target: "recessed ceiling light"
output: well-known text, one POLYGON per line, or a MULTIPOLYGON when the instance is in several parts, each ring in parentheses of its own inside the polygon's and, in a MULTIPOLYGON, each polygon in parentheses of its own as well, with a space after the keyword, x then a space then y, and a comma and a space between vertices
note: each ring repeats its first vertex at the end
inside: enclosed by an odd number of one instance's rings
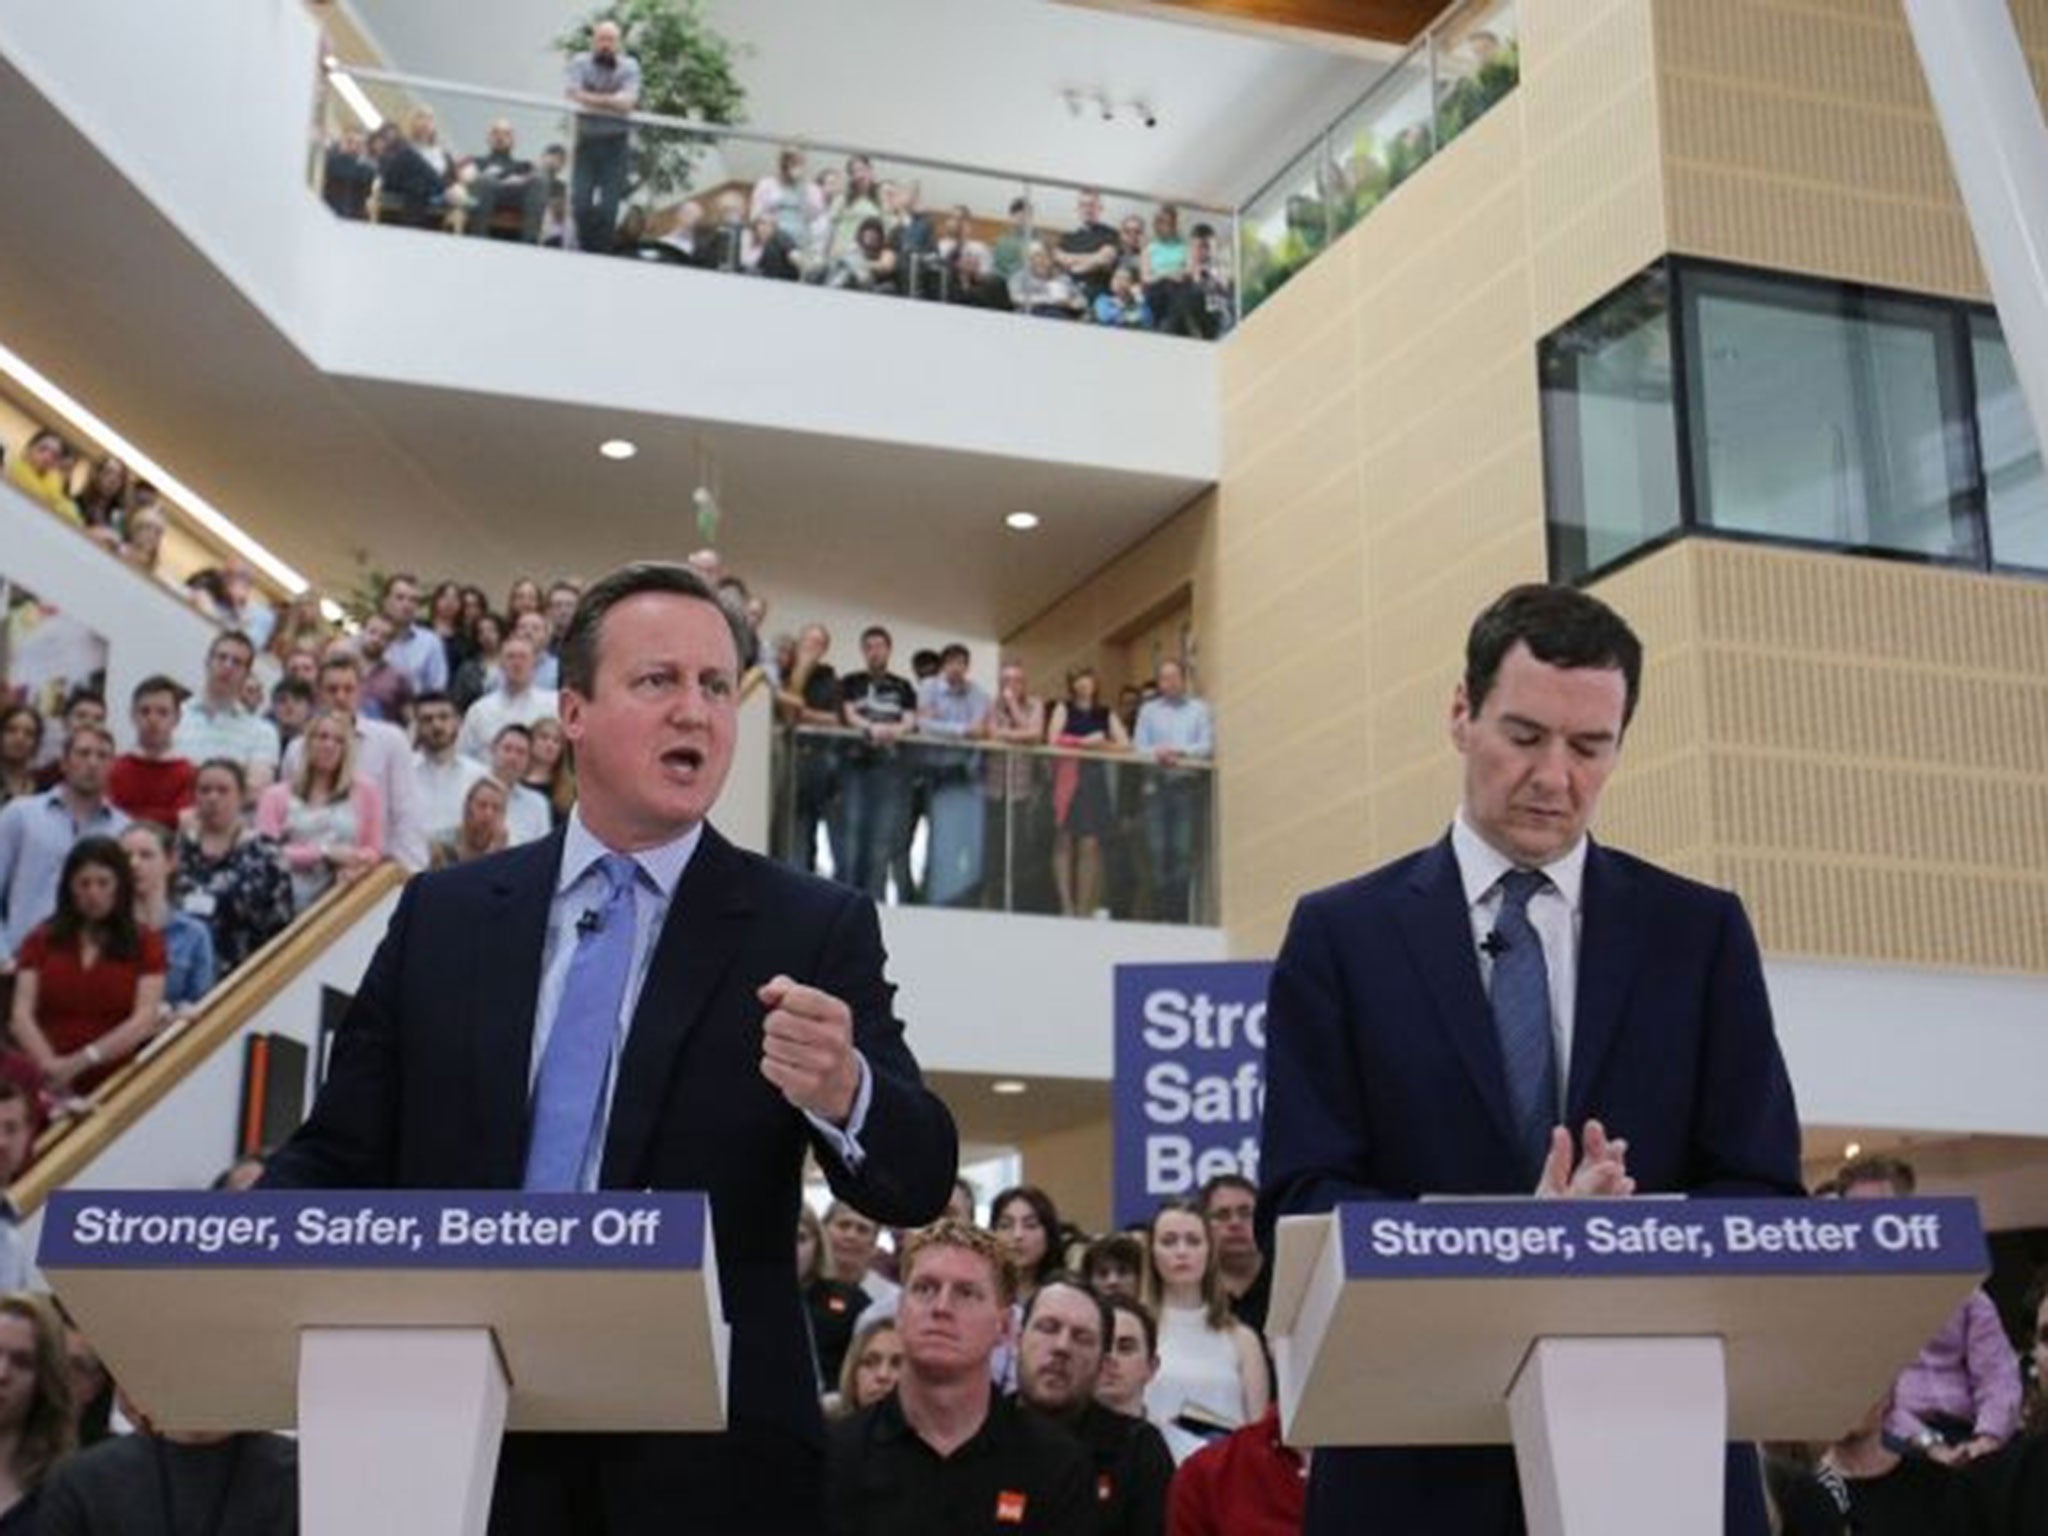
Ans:
POLYGON ((996 1095, 1013 1096, 1027 1092, 1028 1085, 1025 1081, 1016 1079, 999 1079, 991 1082, 990 1091, 996 1095))
POLYGON ((632 458, 638 453, 637 445, 629 440, 614 438, 601 443, 598 450, 602 456, 615 461, 624 461, 632 458))
POLYGON ((1862 1150, 1861 1143, 1852 1141, 1846 1144, 1843 1155, 1846 1160, 1852 1161, 1860 1157, 1862 1150))
POLYGON ((1039 527, 1040 519, 1035 513, 1020 510, 1012 512, 1005 517, 1006 526, 1015 531, 1028 531, 1039 527))

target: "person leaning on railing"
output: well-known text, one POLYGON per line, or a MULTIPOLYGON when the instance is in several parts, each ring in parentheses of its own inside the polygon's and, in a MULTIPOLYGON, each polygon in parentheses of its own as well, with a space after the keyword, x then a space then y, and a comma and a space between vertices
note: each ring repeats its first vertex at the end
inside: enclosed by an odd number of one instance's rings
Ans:
POLYGON ((167 959, 163 939, 136 922, 133 877, 121 844, 111 837, 91 836, 74 843, 62 867, 54 916, 27 935, 19 950, 11 1020, 15 1049, 0 1066, 12 1079, 54 1095, 86 1095, 111 1069, 148 1039, 160 1025, 167 959))

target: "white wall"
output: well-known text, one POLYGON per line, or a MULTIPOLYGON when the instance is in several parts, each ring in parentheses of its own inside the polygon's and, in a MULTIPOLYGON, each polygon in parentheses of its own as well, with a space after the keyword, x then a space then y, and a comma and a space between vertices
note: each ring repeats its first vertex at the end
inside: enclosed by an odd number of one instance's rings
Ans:
POLYGON ((328 372, 687 418, 1213 481, 1220 470, 1215 349, 1175 338, 1053 323, 941 305, 871 300, 801 284, 752 281, 666 265, 565 256, 496 242, 451 239, 334 220, 325 238, 335 277, 319 296, 319 325, 298 340, 328 372))
POLYGON ((1765 967, 1779 1034, 1805 1123, 1862 1129, 2048 1136, 2048 1106, 2041 1089, 2048 1081, 2048 978, 1769 958, 1765 967))
POLYGON ((305 279, 320 231, 317 205, 286 190, 305 185, 315 98, 319 30, 297 0, 183 0, 177 4, 136 4, 129 0, 0 0, 0 50, 287 335, 307 299, 305 279))
POLYGON ((912 908, 884 908, 882 926, 891 977, 900 987, 896 1005, 920 1064, 928 1070, 1107 1080, 1113 1052, 1113 965, 1122 962, 1164 963, 1223 960, 1229 955, 1220 929, 912 908))
POLYGON ((203 681, 205 652, 218 630, 162 585, 125 565, 70 526, 4 483, 0 483, 0 576, 21 585, 91 627, 109 641, 107 688, 111 723, 124 745, 128 740, 127 699, 134 684, 159 671, 196 690, 203 681))

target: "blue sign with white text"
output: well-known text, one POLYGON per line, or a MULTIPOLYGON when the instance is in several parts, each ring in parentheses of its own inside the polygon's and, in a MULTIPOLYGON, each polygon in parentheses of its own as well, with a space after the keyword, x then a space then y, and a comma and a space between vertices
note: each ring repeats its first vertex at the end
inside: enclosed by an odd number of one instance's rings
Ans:
POLYGON ((1163 1200, 1193 1195, 1207 1179, 1221 1173, 1238 1172, 1256 1182, 1264 1084, 1265 1010, 1270 961, 1124 965, 1115 967, 1114 1099, 1115 1221, 1120 1225, 1147 1220, 1163 1200))
POLYGON ((1987 1274, 1990 1261, 1975 1202, 1967 1198, 1887 1200, 1690 1199, 1457 1201, 1349 1204, 1339 1207, 1346 1276, 1351 1279, 1398 1279, 1791 1275, 1884 1273, 1987 1274))
POLYGON ((204 1267, 225 1268, 494 1269, 700 1269, 703 1265, 707 1203, 700 1193, 531 1194, 512 1191, 251 1191, 242 1193, 75 1191, 53 1193, 46 1210, 37 1260, 44 1269, 204 1267))

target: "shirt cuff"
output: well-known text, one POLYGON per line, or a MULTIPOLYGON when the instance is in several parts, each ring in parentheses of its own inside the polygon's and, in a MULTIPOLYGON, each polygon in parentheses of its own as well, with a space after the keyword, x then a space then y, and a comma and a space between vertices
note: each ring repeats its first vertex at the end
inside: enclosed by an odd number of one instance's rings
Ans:
POLYGON ((828 1119, 808 1110, 804 1112, 807 1119, 820 1134, 850 1172, 858 1170, 866 1155, 859 1141, 872 1101, 873 1089, 872 1073, 864 1055, 856 1050, 855 1055, 860 1071, 859 1083, 853 1104, 843 1128, 828 1119))

